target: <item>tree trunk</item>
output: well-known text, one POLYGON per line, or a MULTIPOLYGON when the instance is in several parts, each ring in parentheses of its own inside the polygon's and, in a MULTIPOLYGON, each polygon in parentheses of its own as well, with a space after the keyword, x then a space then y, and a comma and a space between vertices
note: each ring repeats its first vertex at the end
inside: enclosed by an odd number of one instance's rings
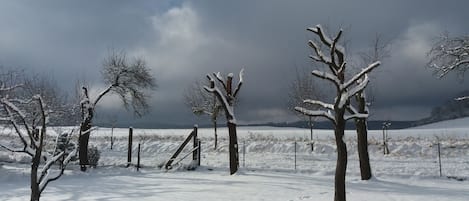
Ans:
POLYGON ((232 123, 233 122, 228 121, 227 125, 229 130, 229 149, 230 169, 230 174, 233 174, 237 172, 239 165, 238 145, 237 141, 236 124, 232 123))
POLYGON ((218 149, 217 148, 218 139, 217 138, 217 122, 215 119, 213 122, 214 126, 213 124, 214 128, 214 150, 218 149))
POLYGON ((31 189, 31 195, 30 200, 33 201, 39 201, 41 192, 40 191, 39 187, 38 174, 37 175, 40 162, 41 155, 40 150, 38 154, 39 147, 36 151, 36 153, 32 160, 31 169, 31 176, 30 174, 31 181, 30 185, 31 189))
MULTIPOLYGON (((357 134, 358 153, 360 166, 361 179, 364 180, 369 180, 372 176, 368 150, 367 129, 367 123, 366 119, 357 119, 355 122, 356 126, 357 134)), ((366 101, 362 94, 358 94, 357 97, 358 104, 359 108, 358 109, 360 113, 366 113, 366 101)))
POLYGON ((79 145, 79 161, 81 169, 81 171, 86 171, 87 168, 86 165, 89 165, 88 154, 88 145, 90 134, 91 125, 90 123, 85 121, 81 126, 80 128, 79 145))
POLYGON ((335 127, 335 137, 337 149, 337 159, 335 177, 335 192, 334 201, 346 201, 345 180, 347 165, 347 150, 345 142, 343 141, 345 125, 345 120, 343 119, 343 115, 340 115, 338 119, 337 123, 335 127))

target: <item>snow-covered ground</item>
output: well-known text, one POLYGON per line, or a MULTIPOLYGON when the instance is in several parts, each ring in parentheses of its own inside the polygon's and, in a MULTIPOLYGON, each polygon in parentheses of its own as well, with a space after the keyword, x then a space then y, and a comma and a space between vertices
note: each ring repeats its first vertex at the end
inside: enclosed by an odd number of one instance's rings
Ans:
MULTIPOLYGON (((165 162, 189 133, 192 129, 134 129, 133 163, 136 163, 137 144, 141 143, 143 169, 137 173, 135 168, 124 168, 127 161, 127 141, 128 129, 114 129, 115 142, 111 151, 110 146, 111 129, 101 127, 93 132, 90 143, 99 147, 102 153, 98 168, 82 174, 76 165, 71 165, 63 177, 49 185, 43 194, 43 200, 225 200, 333 200, 333 182, 336 156, 332 130, 314 130, 314 151, 311 151, 308 129, 260 127, 240 127, 238 131, 240 155, 240 172, 232 177, 228 173, 227 132, 225 128, 219 129, 219 149, 213 150, 213 129, 199 129, 198 135, 202 142, 202 167, 195 171, 187 171, 176 168, 189 163, 188 158, 177 164, 175 170, 165 171, 157 167, 165 162)), ((347 174, 347 200, 469 200, 469 125, 455 126, 454 121, 449 121, 436 126, 428 125, 420 128, 388 131, 390 154, 384 156, 382 148, 382 130, 370 131, 369 146, 372 169, 375 177, 372 181, 361 181, 359 175, 358 157, 356 150, 356 133, 347 130, 345 139, 348 145, 349 159, 347 174), (440 140, 443 177, 439 177, 439 171, 437 149, 437 136, 440 140)), ((28 157, 10 153, 0 149, 0 200, 27 200, 29 196, 28 157)), ((16 141, 13 136, 7 134, 9 129, 3 129, 0 142, 10 144, 16 141)), ((70 128, 56 128, 56 133, 70 128)), ((187 152, 188 148, 181 155, 187 152)))

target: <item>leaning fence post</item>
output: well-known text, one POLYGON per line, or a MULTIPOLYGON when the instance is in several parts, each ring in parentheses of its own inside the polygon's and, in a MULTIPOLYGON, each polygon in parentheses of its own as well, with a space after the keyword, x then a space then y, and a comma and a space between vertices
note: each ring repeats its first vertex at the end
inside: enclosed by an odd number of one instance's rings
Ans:
POLYGON ((131 127, 129 127, 129 132, 128 147, 128 153, 127 162, 127 166, 128 168, 131 164, 132 150, 132 142, 133 132, 133 128, 131 127))
POLYGON ((140 165, 140 157, 141 145, 139 142, 138 146, 138 150, 137 165, 137 171, 139 171, 140 165))

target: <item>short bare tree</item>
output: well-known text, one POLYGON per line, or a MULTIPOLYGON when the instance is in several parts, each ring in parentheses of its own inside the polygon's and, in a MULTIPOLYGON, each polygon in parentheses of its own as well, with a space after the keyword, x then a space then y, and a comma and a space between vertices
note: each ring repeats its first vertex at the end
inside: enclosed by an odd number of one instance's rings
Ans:
POLYGON ((39 201, 41 194, 49 183, 60 178, 63 174, 67 165, 77 152, 77 148, 75 145, 73 150, 67 153, 65 150, 61 151, 54 151, 50 153, 45 150, 48 120, 53 115, 51 109, 48 107, 40 94, 36 94, 32 96, 27 96, 28 93, 23 91, 28 87, 24 84, 13 85, 6 88, 2 79, 2 85, 0 89, 0 103, 1 107, 0 112, 0 120, 13 128, 13 132, 18 136, 21 146, 9 145, 0 144, 0 146, 10 151, 14 152, 28 154, 31 158, 31 173, 30 178, 31 194, 30 201, 39 201), (52 169, 52 165, 60 163, 57 170, 52 169), (43 165, 40 161, 44 161, 43 165))
MULTIPOLYGON (((452 37, 446 32, 439 37, 433 45, 431 49, 427 54, 430 59, 428 63, 429 68, 433 70, 435 75, 439 78, 446 76, 449 72, 456 72, 459 77, 463 78, 465 73, 469 68, 469 35, 467 35, 452 37)), ((455 99, 457 100, 462 100, 469 99, 469 96, 461 97, 455 99)))
POLYGON ((215 94, 218 99, 221 103, 223 107, 227 122, 227 125, 229 133, 229 148, 230 170, 230 174, 236 173, 239 167, 239 158, 237 138, 236 128, 237 124, 236 118, 234 112, 234 104, 237 98, 238 94, 243 82, 244 69, 242 69, 239 74, 239 79, 238 83, 233 90, 233 73, 228 74, 226 80, 222 77, 221 73, 213 73, 213 75, 208 74, 207 78, 211 84, 208 86, 204 86, 204 89, 209 92, 215 94), (216 78, 219 84, 214 83, 216 78), (224 91, 220 90, 220 84, 223 90, 224 91))
POLYGON ((184 97, 185 104, 191 109, 194 114, 199 116, 201 115, 205 115, 209 116, 214 128, 214 148, 216 151, 218 142, 217 127, 217 123, 218 117, 223 114, 223 107, 217 98, 215 94, 208 92, 202 87, 204 85, 200 82, 197 81, 189 87, 185 92, 184 97))
POLYGON ((139 58, 129 60, 124 52, 111 51, 110 55, 104 60, 103 65, 102 74, 107 87, 95 97, 90 97, 88 88, 84 86, 82 88, 82 99, 80 103, 81 113, 82 118, 81 120, 79 142, 79 155, 81 170, 85 171, 88 164, 88 145, 90 134, 92 127, 92 123, 96 107, 103 97, 111 93, 118 95, 127 109, 132 109, 137 116, 141 116, 147 112, 149 107, 148 102, 148 95, 145 90, 147 90, 156 88, 155 78, 151 75, 150 70, 143 59, 139 58))
POLYGON ((312 152, 314 148, 313 135, 313 120, 314 116, 306 115, 302 113, 298 113, 294 108, 299 106, 309 110, 313 110, 318 109, 318 106, 302 102, 306 99, 317 99, 323 96, 320 91, 312 76, 310 75, 308 70, 304 69, 300 70, 297 67, 295 77, 289 87, 288 99, 287 106, 288 104, 288 109, 295 112, 295 114, 300 114, 301 117, 307 117, 308 121, 308 125, 310 129, 311 150, 312 152))
POLYGON ((347 149, 344 140, 344 136, 345 124, 347 120, 359 118, 364 118, 368 117, 368 113, 360 113, 354 106, 350 104, 350 100, 366 87, 369 81, 367 74, 379 65, 379 62, 375 62, 369 65, 347 80, 345 79, 346 71, 345 49, 338 44, 340 38, 342 34, 342 30, 332 39, 326 34, 321 26, 317 25, 316 27, 306 29, 315 34, 319 39, 319 41, 310 40, 307 44, 312 48, 315 55, 310 56, 313 60, 328 67, 329 72, 315 70, 311 73, 317 77, 331 82, 334 86, 336 90, 336 96, 333 103, 326 103, 322 101, 309 99, 305 99, 303 102, 319 106, 319 110, 311 110, 301 107, 295 107, 296 110, 306 115, 323 117, 331 121, 334 126, 334 131, 337 150, 337 160, 335 176, 335 190, 334 201, 346 201, 345 186, 345 179, 347 164, 347 149), (325 47, 328 52, 322 52, 325 47))

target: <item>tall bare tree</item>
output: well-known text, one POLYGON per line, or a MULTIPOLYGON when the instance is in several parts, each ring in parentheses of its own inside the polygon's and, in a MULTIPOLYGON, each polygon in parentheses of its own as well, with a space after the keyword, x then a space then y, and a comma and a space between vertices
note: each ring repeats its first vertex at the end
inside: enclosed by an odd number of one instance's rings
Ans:
MULTIPOLYGON (((52 110, 48 106, 40 93, 29 96, 28 95, 31 86, 27 86, 30 82, 22 82, 17 84, 6 86, 4 80, 1 80, 2 84, 0 88, 0 121, 13 127, 13 131, 18 137, 21 143, 21 146, 12 146, 0 144, 0 146, 10 151, 27 154, 31 157, 31 169, 30 182, 31 192, 30 201, 39 201, 41 194, 49 183, 58 179, 63 175, 65 168, 77 151, 76 145, 73 150, 67 153, 65 150, 61 151, 55 151, 51 154, 45 150, 48 120, 53 115, 52 110), (58 170, 51 169, 53 165, 60 163, 58 170), (45 163, 41 165, 41 160, 45 163)), ((41 91, 47 96, 44 92, 50 90, 41 91)))
POLYGON ((243 83, 244 68, 239 72, 239 79, 238 83, 233 90, 233 73, 228 74, 226 80, 222 77, 221 73, 213 73, 213 75, 208 74, 207 78, 211 84, 208 86, 204 86, 204 89, 209 92, 215 94, 218 99, 221 103, 224 109, 224 112, 226 117, 229 134, 229 148, 230 170, 230 174, 233 174, 237 172, 239 165, 239 158, 237 138, 236 128, 237 124, 236 118, 234 112, 234 104, 238 95, 240 89, 243 83), (214 83, 216 78, 219 84, 214 83), (222 92, 219 87, 220 84, 223 90, 222 92))
POLYGON ((335 188, 334 201, 346 201, 345 186, 345 179, 347 164, 347 149, 344 140, 344 136, 345 124, 347 120, 359 118, 365 118, 369 115, 366 113, 360 113, 354 106, 350 104, 350 100, 359 92, 365 89, 369 81, 367 74, 381 64, 378 62, 372 63, 347 80, 345 77, 346 73, 346 69, 345 50, 342 46, 338 44, 342 34, 342 30, 332 39, 326 34, 320 25, 316 25, 315 27, 306 29, 318 37, 319 41, 311 40, 307 43, 313 50, 315 54, 310 56, 312 60, 328 67, 329 72, 316 70, 312 71, 313 75, 319 78, 324 79, 332 83, 336 90, 336 96, 333 103, 326 103, 322 101, 309 99, 304 100, 305 103, 316 105, 321 108, 317 110, 311 110, 301 107, 295 107, 296 110, 306 115, 323 117, 331 121, 334 126, 334 131, 337 150, 337 160, 335 176, 335 188), (326 52, 322 51, 326 48, 326 52))
POLYGON ((146 94, 146 90, 155 89, 156 85, 155 78, 151 75, 150 70, 143 59, 137 58, 129 61, 125 53, 123 52, 112 51, 108 57, 104 59, 102 73, 105 82, 108 86, 95 97, 90 97, 90 95, 87 87, 82 86, 82 99, 80 104, 82 117, 80 126, 79 147, 79 155, 81 170, 85 171, 88 164, 88 145, 95 109, 104 96, 112 93, 118 95, 122 101, 126 109, 132 109, 135 115, 141 116, 147 112, 149 107, 148 102, 148 95, 146 94))
MULTIPOLYGON (((439 37, 433 45, 431 49, 427 54, 430 59, 428 66, 433 70, 435 75, 439 78, 446 76, 449 72, 456 72, 459 77, 463 78, 465 73, 469 68, 469 35, 457 36, 451 36, 446 32, 439 37)), ((456 98, 456 100, 462 100, 469 99, 469 96, 456 98)))
MULTIPOLYGON (((355 122, 357 133, 357 145, 359 158, 361 178, 363 180, 368 180, 372 177, 372 173, 369 159, 368 146, 368 133, 367 118, 356 118, 355 122)), ((360 66, 364 66, 371 63, 379 61, 385 58, 390 56, 390 43, 384 40, 381 34, 376 34, 371 46, 368 51, 362 52, 360 55, 361 63, 360 61, 360 66)), ((355 96, 356 107, 359 113, 368 114, 369 112, 368 105, 371 103, 367 97, 366 90, 360 90, 355 96)))
POLYGON ((205 115, 209 116, 214 128, 214 148, 216 151, 218 142, 217 127, 217 121, 219 116, 223 114, 223 106, 217 98, 215 94, 210 93, 203 89, 203 84, 197 81, 193 84, 186 90, 184 95, 185 103, 191 109, 194 114, 199 116, 201 115, 205 115))

